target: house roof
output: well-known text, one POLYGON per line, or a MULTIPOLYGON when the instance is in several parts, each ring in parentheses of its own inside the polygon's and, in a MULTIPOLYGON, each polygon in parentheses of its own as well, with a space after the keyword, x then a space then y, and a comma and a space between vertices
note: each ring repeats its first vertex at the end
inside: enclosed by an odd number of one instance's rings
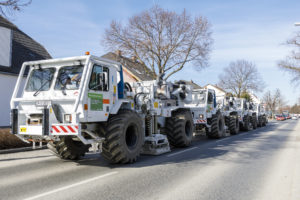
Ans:
POLYGON ((10 67, 0 66, 0 73, 2 72, 12 74, 18 74, 23 63, 23 62, 28 61, 40 60, 47 59, 51 58, 51 57, 47 50, 39 43, 34 40, 26 34, 23 32, 15 25, 0 15, 0 26, 8 28, 12 30, 12 49, 11 65, 10 67))
POLYGON ((1 27, 5 27, 11 29, 17 29, 17 27, 12 23, 5 18, 0 15, 0 25, 1 27))
MULTIPOLYGON (((151 72, 150 73, 145 71, 145 66, 143 65, 139 62, 134 60, 112 52, 110 52, 102 56, 101 57, 113 60, 119 62, 128 70, 136 77, 141 81, 153 80, 154 78, 154 77, 151 72)), ((150 71, 150 69, 148 70, 150 71)))
POLYGON ((223 89, 215 85, 211 84, 208 84, 203 87, 206 88, 207 88, 208 85, 212 85, 210 86, 217 88, 219 90, 223 91, 225 93, 227 92, 223 89))
POLYGON ((180 80, 177 82, 183 82, 188 85, 192 85, 193 87, 193 89, 202 89, 202 87, 192 81, 193 80, 189 81, 184 80, 180 80))
POLYGON ((258 98, 255 94, 251 93, 250 94, 250 95, 252 99, 253 100, 257 102, 261 102, 260 98, 258 98))

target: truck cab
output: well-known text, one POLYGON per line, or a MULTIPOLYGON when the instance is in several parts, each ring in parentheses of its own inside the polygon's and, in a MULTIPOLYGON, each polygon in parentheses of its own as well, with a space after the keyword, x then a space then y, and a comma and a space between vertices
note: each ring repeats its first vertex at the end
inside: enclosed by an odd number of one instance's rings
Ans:
POLYGON ((196 89, 198 90, 193 90, 192 95, 192 103, 191 105, 196 108, 193 113, 194 115, 194 123, 197 124, 205 124, 207 123, 207 119, 212 117, 212 115, 216 113, 217 107, 215 91, 211 89, 196 89))
MULTIPOLYGON (((124 99, 124 86, 121 66, 113 61, 89 55, 84 56, 27 62, 23 64, 11 101, 11 109, 12 133, 26 139, 34 137, 44 139, 53 139, 57 136, 77 136, 86 144, 92 143, 87 138, 96 137, 92 134, 86 134, 90 136, 82 135, 82 129, 88 129, 88 127, 82 127, 82 124, 88 124, 92 122, 106 122, 110 114, 115 114, 121 106, 127 106, 130 110, 131 106, 130 101, 124 99), (24 86, 21 85, 21 80, 24 75, 25 71, 29 72, 24 86), (18 93, 22 95, 17 96, 18 93)), ((87 130, 86 132, 92 132, 87 130)))

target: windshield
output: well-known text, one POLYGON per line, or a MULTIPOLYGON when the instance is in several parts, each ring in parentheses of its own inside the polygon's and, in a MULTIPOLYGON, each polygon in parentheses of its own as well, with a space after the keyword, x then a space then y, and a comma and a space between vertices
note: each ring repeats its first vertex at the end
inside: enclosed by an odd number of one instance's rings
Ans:
POLYGON ((241 100, 239 98, 237 101, 236 99, 236 104, 237 108, 242 108, 241 100))
POLYGON ((193 101, 196 103, 205 104, 206 100, 206 91, 198 91, 194 93, 193 94, 193 101))
POLYGON ((35 91, 39 90, 40 91, 44 91, 49 90, 50 87, 52 82, 53 77, 55 70, 55 68, 47 68, 43 69, 35 69, 31 71, 30 77, 27 84, 25 91, 35 91))
POLYGON ((78 66, 70 66, 62 67, 59 71, 55 86, 55 89, 58 90, 74 90, 79 89, 79 87, 82 75, 83 67, 84 66, 80 65, 78 66))

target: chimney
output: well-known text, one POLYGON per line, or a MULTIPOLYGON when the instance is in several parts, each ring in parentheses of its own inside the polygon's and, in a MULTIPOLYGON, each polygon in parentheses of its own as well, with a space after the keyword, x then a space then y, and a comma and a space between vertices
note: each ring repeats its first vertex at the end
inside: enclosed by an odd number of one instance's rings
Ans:
POLYGON ((137 57, 136 56, 132 56, 131 58, 132 62, 137 62, 137 57))
POLYGON ((115 52, 118 57, 121 57, 122 55, 122 51, 120 50, 116 50, 116 52, 115 52))

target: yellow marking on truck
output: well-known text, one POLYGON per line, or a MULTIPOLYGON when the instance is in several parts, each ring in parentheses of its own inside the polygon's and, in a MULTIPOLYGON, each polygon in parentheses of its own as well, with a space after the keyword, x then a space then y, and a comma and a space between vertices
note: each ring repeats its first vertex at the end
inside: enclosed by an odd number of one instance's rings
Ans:
POLYGON ((26 127, 21 127, 20 130, 20 132, 26 132, 26 127))

